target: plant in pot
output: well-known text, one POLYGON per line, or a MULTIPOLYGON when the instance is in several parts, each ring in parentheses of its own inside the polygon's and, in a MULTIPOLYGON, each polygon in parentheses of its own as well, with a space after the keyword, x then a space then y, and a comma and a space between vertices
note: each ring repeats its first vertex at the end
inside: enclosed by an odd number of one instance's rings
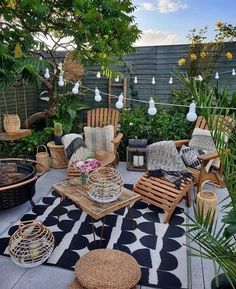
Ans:
POLYGON ((61 141, 63 134, 62 124, 58 122, 55 122, 54 125, 54 143, 57 145, 62 145, 62 141, 61 141))

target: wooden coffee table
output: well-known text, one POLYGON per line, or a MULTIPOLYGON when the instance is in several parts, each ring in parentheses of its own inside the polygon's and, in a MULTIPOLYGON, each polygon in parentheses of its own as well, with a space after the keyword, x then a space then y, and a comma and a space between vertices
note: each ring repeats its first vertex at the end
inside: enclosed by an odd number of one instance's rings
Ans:
POLYGON ((98 220, 100 218, 103 224, 100 238, 100 242, 103 236, 104 220, 105 216, 110 214, 122 208, 127 207, 130 218, 131 218, 130 205, 141 199, 140 195, 132 191, 122 187, 122 193, 120 197, 115 201, 108 203, 99 203, 92 200, 88 197, 86 185, 82 185, 81 178, 77 177, 72 179, 61 182, 54 185, 53 186, 56 192, 60 195, 61 199, 60 205, 65 197, 66 198, 70 199, 73 203, 88 214, 91 218, 93 229, 94 240, 96 241, 95 235, 95 231, 93 223, 93 219, 98 220))

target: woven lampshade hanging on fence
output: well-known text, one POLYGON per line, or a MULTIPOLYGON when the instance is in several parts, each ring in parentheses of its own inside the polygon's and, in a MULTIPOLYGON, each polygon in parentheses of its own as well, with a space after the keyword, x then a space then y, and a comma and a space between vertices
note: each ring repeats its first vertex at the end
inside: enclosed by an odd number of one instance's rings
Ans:
POLYGON ((84 66, 78 62, 74 60, 73 59, 73 55, 74 51, 69 51, 66 55, 63 66, 64 68, 64 79, 69 80, 75 82, 81 80, 84 74, 84 66))

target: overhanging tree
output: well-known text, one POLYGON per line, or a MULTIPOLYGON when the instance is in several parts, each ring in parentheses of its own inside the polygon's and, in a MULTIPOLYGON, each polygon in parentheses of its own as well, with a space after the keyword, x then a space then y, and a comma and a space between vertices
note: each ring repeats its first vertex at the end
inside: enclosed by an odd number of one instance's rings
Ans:
POLYGON ((56 77, 52 75, 49 80, 44 79, 41 72, 47 67, 54 69, 59 73, 58 61, 55 52, 60 49, 74 49, 74 58, 83 64, 92 63, 97 63, 101 64, 101 69, 105 75, 110 76, 110 66, 114 61, 114 59, 119 59, 125 54, 133 52, 132 45, 139 36, 140 32, 135 23, 134 18, 131 14, 136 8, 130 0, 47 0, 43 1, 37 0, 10 0, 6 1, 0 1, 0 81, 2 89, 7 86, 18 85, 25 83, 43 82, 47 89, 50 101, 50 108, 46 111, 37 113, 29 118, 28 123, 31 124, 37 120, 51 116, 55 113, 56 107, 59 97, 55 92, 54 88, 56 77), (49 62, 47 55, 51 55, 49 62), (44 60, 39 60, 41 55, 44 60))

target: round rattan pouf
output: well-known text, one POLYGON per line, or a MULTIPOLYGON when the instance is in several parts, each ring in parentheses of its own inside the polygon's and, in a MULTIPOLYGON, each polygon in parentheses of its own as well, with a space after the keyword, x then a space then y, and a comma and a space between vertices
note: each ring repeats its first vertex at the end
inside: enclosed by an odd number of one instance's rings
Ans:
POLYGON ((96 249, 82 256, 75 266, 75 272, 77 279, 78 283, 87 289, 128 289, 135 288, 137 284, 141 277, 141 271, 139 266, 136 260, 132 256, 128 254, 118 250, 108 249, 96 249))

